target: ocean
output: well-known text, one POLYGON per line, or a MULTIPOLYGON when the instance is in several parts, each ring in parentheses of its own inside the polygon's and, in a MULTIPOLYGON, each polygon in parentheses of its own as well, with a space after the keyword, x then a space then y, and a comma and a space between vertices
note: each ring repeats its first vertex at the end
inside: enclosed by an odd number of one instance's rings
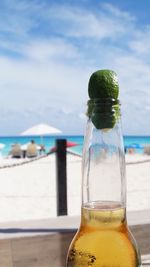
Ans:
MULTIPOLYGON (((23 145, 29 142, 33 139, 37 144, 41 144, 41 138, 36 136, 29 137, 17 136, 11 136, 7 137, 0 137, 0 152, 2 156, 6 156, 10 153, 9 152, 11 149, 12 144, 16 143, 16 142, 21 144, 22 145, 23 145), (1 144, 4 144, 4 147, 2 148, 1 149, 1 144)), ((45 136, 43 139, 44 144, 47 152, 54 146, 55 146, 55 140, 58 139, 67 139, 67 141, 75 142, 79 145, 71 148, 70 149, 77 153, 82 154, 83 142, 84 137, 82 136, 73 136, 69 135, 67 136, 45 136)), ((150 146, 150 136, 124 136, 124 142, 125 146, 129 146, 133 144, 135 144, 135 147, 138 143, 139 147, 135 149, 138 153, 142 153, 143 151, 142 147, 145 145, 149 144, 150 146)))

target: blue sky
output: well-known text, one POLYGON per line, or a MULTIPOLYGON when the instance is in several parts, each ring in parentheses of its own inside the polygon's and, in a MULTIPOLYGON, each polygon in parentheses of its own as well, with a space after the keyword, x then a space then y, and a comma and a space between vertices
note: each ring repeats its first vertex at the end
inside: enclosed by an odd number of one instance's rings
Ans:
POLYGON ((62 130, 64 134, 83 134, 86 122, 85 113, 86 109, 88 80, 92 72, 98 69, 112 69, 116 71, 119 77, 120 89, 120 98, 122 105, 122 121, 124 134, 133 135, 150 135, 150 21, 149 15, 150 5, 150 0, 137 1, 133 0, 121 1, 113 0, 109 1, 87 0, 50 1, 24 0, 0 0, 0 88, 1 92, 0 105, 0 135, 16 135, 33 125, 42 122, 48 123, 62 130))

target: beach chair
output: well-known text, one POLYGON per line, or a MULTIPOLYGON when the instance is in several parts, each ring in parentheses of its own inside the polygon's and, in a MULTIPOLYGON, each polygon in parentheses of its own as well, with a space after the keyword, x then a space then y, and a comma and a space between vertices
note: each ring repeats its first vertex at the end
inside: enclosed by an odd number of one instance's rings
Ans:
POLYGON ((12 158, 21 158, 22 157, 22 153, 21 146, 20 145, 16 143, 17 144, 12 145, 12 148, 10 154, 12 158))

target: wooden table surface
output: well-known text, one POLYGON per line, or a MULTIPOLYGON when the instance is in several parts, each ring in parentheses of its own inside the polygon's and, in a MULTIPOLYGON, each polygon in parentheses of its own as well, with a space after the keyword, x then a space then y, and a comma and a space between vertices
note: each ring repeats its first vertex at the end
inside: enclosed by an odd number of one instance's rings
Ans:
MULTIPOLYGON (((75 224, 72 223, 76 221, 74 217, 70 218, 61 216, 61 218, 26 223, 20 224, 18 229, 16 225, 1 225, 0 230, 0 267, 65 267, 66 257, 69 245, 77 229, 78 217, 75 224), (70 226, 75 229, 69 228, 70 226)), ((141 252, 142 256, 142 266, 150 267, 150 224, 148 218, 149 218, 147 212, 145 215, 138 212, 138 225, 135 219, 136 219, 135 213, 133 217, 134 220, 130 220, 130 228, 137 242, 141 252), (143 218, 145 218, 143 224, 142 222, 143 218)))

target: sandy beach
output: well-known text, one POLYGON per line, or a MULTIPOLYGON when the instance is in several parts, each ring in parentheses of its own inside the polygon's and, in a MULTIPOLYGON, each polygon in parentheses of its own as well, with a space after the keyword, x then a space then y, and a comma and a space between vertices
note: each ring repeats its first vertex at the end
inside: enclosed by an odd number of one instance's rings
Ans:
MULTIPOLYGON (((6 160, 0 159, 0 222, 19 221, 23 220, 42 219, 56 216, 56 175, 55 154, 28 162, 13 160, 6 160), (4 168, 3 166, 8 166, 4 168)), ((127 210, 131 211, 146 210, 150 210, 150 177, 149 173, 150 167, 150 157, 138 154, 126 155, 127 197, 127 210)), ((68 198, 68 215, 80 215, 81 197, 81 157, 68 154, 67 156, 68 198)))

